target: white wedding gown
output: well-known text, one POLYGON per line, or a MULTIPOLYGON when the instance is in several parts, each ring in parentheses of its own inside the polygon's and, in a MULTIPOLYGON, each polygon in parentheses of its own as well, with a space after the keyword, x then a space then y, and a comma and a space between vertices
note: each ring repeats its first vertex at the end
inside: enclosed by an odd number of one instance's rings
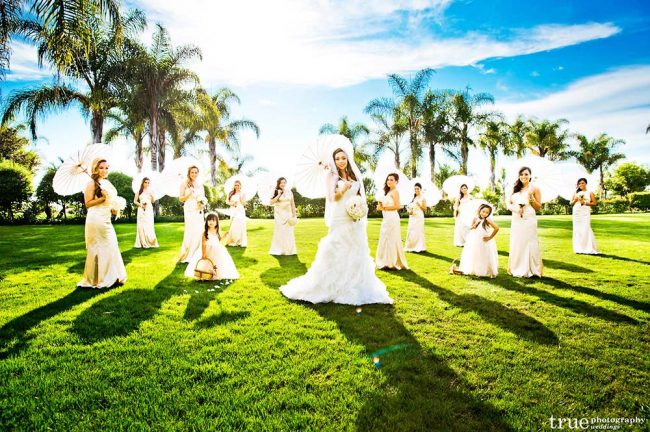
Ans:
POLYGON ((332 203, 329 233, 320 241, 314 261, 306 274, 290 281, 279 290, 290 299, 307 301, 313 303, 323 303, 330 302, 354 305, 381 303, 392 304, 393 300, 389 296, 385 286, 376 276, 374 263, 370 255, 366 230, 367 219, 356 222, 348 215, 345 206, 346 201, 358 193, 360 182, 355 182, 339 201, 332 203))

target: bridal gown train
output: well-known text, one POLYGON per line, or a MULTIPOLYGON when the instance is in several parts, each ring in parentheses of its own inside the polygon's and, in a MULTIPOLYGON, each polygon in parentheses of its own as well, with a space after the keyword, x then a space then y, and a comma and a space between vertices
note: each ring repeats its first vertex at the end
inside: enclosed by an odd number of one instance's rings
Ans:
POLYGON ((288 298, 316 303, 333 302, 343 304, 358 305, 376 303, 392 304, 393 300, 389 296, 385 286, 376 276, 374 263, 370 255, 366 230, 366 218, 356 222, 349 216, 345 207, 346 201, 358 193, 360 182, 353 182, 353 186, 348 190, 340 200, 331 204, 332 208, 328 234, 320 241, 315 258, 306 274, 290 281, 279 289, 288 298))

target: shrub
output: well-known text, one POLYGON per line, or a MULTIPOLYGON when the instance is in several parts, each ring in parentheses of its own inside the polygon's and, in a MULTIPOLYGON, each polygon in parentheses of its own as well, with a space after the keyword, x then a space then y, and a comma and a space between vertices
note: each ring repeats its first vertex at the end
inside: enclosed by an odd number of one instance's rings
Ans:
POLYGON ((614 197, 614 198, 599 200, 598 205, 593 208, 594 214, 623 213, 629 209, 629 203, 627 199, 623 197, 614 197))
POLYGON ((23 207, 33 191, 32 184, 32 175, 28 168, 10 161, 0 162, 0 207, 4 213, 3 217, 10 221, 14 221, 15 212, 22 211, 23 207))
POLYGON ((132 182, 133 178, 123 173, 115 171, 108 174, 108 179, 113 185, 117 191, 118 195, 122 197, 126 200, 126 208, 122 213, 129 219, 132 215, 133 211, 134 203, 133 204, 135 194, 132 189, 132 182))
POLYGON ((629 195, 629 204, 631 209, 636 209, 645 211, 650 210, 650 192, 636 192, 629 195))

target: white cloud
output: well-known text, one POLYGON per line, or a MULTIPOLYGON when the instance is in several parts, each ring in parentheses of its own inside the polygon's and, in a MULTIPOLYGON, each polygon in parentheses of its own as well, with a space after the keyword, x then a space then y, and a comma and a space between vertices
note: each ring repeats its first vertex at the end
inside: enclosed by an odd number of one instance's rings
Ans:
POLYGON ((11 46, 10 69, 6 75, 6 81, 33 81, 38 80, 52 76, 52 70, 47 67, 43 68, 39 68, 37 60, 37 51, 35 47, 20 41, 13 41, 11 46))
POLYGON ((303 85, 346 86, 372 79, 384 77, 387 73, 412 71, 425 67, 435 67, 472 65, 489 58, 516 56, 554 49, 610 36, 619 32, 619 28, 609 23, 593 23, 577 25, 544 25, 528 29, 512 30, 508 40, 474 32, 455 38, 444 38, 433 35, 423 24, 427 18, 442 20, 443 13, 451 0, 337 1, 306 2, 297 0, 280 0, 272 2, 249 0, 234 2, 205 2, 201 0, 184 0, 182 8, 175 2, 160 2, 156 0, 140 0, 139 6, 146 10, 151 22, 158 21, 169 28, 174 44, 191 43, 202 47, 204 60, 194 66, 207 84, 223 83, 241 85, 256 83, 287 83, 303 85))

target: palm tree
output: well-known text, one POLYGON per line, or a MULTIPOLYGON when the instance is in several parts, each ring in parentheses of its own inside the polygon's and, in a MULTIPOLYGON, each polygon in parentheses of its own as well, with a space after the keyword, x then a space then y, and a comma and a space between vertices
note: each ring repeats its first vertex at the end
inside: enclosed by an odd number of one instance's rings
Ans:
POLYGON ((619 145, 625 144, 624 140, 614 138, 602 133, 590 141, 586 136, 580 134, 576 135, 579 147, 579 151, 568 151, 569 155, 575 158, 577 162, 583 166, 589 173, 599 170, 600 178, 599 180, 600 194, 601 198, 605 190, 604 173, 608 167, 612 165, 619 160, 624 159, 625 155, 621 153, 613 153, 613 149, 619 145))
POLYGON ((146 124, 143 118, 139 118, 134 116, 129 113, 123 114, 117 111, 112 111, 107 114, 106 118, 114 123, 114 126, 108 130, 104 136, 104 142, 110 144, 120 136, 133 139, 135 143, 135 155, 134 159, 138 173, 142 171, 144 160, 143 156, 144 152, 143 145, 144 137, 146 133, 146 124))
POLYGON ((511 133, 509 125, 502 120, 490 120, 485 123, 485 129, 479 139, 479 145, 487 154, 490 160, 490 188, 494 191, 496 183, 496 161, 500 152, 505 156, 515 154, 515 148, 510 141, 511 133))
POLYGON ((467 167, 469 151, 470 146, 476 145, 470 136, 471 129, 479 126, 489 119, 493 114, 489 112, 483 112, 478 109, 487 104, 494 104, 494 97, 488 93, 481 93, 471 94, 469 86, 463 91, 452 91, 450 96, 451 104, 451 124, 452 132, 455 142, 460 145, 461 167, 461 174, 467 175, 467 167))
MULTIPOLYGON (((74 104, 80 105, 84 114, 90 116, 91 120, 90 124, 93 142, 102 142, 104 119, 109 111, 119 103, 115 96, 117 82, 125 68, 124 54, 121 45, 117 44, 118 34, 98 17, 89 17, 88 29, 91 33, 91 46, 81 47, 82 37, 75 34, 69 34, 67 55, 73 56, 70 64, 66 63, 65 76, 71 79, 73 83, 82 82, 88 90, 80 90, 71 84, 62 83, 57 79, 53 84, 34 89, 27 89, 14 92, 9 96, 2 119, 3 124, 12 119, 16 113, 24 109, 33 139, 37 138, 36 120, 52 111, 68 108, 74 104)), ((56 67, 61 61, 58 52, 52 50, 61 42, 51 40, 57 36, 48 32, 46 28, 40 28, 34 35, 38 34, 40 44, 38 48, 40 62, 47 61, 56 67)), ((133 37, 144 28, 145 22, 143 12, 135 10, 130 13, 124 24, 128 36, 133 37)))
POLYGON ((220 142, 227 151, 237 154, 239 151, 239 140, 238 133, 243 130, 252 130, 259 139, 260 130, 256 123, 248 119, 230 120, 231 110, 230 106, 233 102, 239 104, 240 100, 238 96, 228 88, 221 88, 214 95, 210 96, 203 91, 198 92, 198 102, 200 114, 198 121, 200 131, 206 132, 205 141, 208 146, 208 151, 210 160, 211 176, 212 185, 216 187, 217 181, 216 173, 217 151, 217 142, 220 142))
POLYGON ((450 150, 449 146, 451 143, 451 133, 449 117, 450 113, 449 94, 444 92, 435 92, 428 89, 424 96, 422 106, 423 111, 422 122, 422 137, 424 144, 428 145, 429 149, 430 175, 431 181, 435 181, 436 148, 441 146, 445 154, 455 159, 456 155, 450 150))
POLYGON ((450 177, 459 173, 457 170, 453 169, 450 165, 446 164, 439 165, 439 169, 435 176, 434 183, 441 188, 445 180, 450 177))
POLYGON ((370 145, 374 147, 373 160, 376 161, 383 152, 387 150, 393 154, 394 164, 397 169, 402 169, 401 156, 403 149, 403 139, 408 129, 405 120, 400 116, 400 112, 396 107, 392 112, 385 114, 376 113, 371 115, 371 118, 377 127, 373 132, 373 136, 369 142, 370 145))
POLYGON ((528 125, 523 116, 519 115, 509 126, 509 139, 512 144, 513 149, 517 158, 523 157, 527 149, 525 143, 525 135, 529 130, 528 125))
POLYGON ((353 145, 355 152, 354 157, 357 164, 363 172, 366 167, 373 169, 375 160, 374 162, 373 154, 368 148, 368 143, 360 144, 358 140, 363 136, 368 136, 370 132, 367 126, 361 123, 350 124, 348 120, 347 116, 342 116, 337 127, 330 123, 326 123, 320 127, 319 134, 339 134, 348 138, 353 145))
MULTIPOLYGON (((420 137, 421 137, 422 118, 423 111, 422 106, 422 96, 434 71, 428 67, 417 72, 414 78, 410 81, 400 75, 392 74, 388 76, 388 81, 397 100, 397 106, 406 122, 409 135, 409 148, 410 152, 409 163, 412 178, 417 176, 417 162, 421 157, 423 152, 423 148, 420 137)), ((393 112, 395 108, 395 103, 392 99, 386 98, 376 98, 369 103, 365 109, 366 114, 385 114, 393 112)))
POLYGON ((530 149, 533 154, 541 157, 545 157, 552 161, 566 160, 570 157, 568 140, 570 136, 569 130, 562 130, 562 127, 569 122, 565 119, 560 119, 555 121, 545 120, 539 121, 535 119, 528 119, 527 124, 528 130, 524 137, 525 146, 530 149))

